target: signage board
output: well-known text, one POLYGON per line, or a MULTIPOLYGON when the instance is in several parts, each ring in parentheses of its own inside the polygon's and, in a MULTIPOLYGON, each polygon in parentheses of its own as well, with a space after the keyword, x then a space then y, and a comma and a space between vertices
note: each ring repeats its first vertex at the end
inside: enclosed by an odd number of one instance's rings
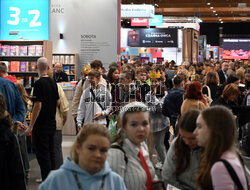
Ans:
POLYGON ((157 28, 153 29, 141 29, 129 30, 128 33, 128 41, 127 39, 128 46, 133 47, 177 47, 178 43, 177 42, 177 38, 178 34, 177 29, 170 29, 168 28, 164 29, 160 29, 157 28))
POLYGON ((152 18, 154 17, 155 9, 153 5, 141 5, 127 4, 125 5, 121 5, 121 18, 152 18))
POLYGON ((147 18, 132 18, 131 21, 131 26, 149 26, 149 19, 147 18))
POLYGON ((153 18, 149 18, 149 26, 162 26, 163 22, 163 15, 154 15, 154 17, 153 18))
POLYGON ((21 39, 28 40, 49 40, 49 0, 38 0, 34 1, 26 0, 1 0, 1 10, 0 37, 1 40, 17 40, 21 39))

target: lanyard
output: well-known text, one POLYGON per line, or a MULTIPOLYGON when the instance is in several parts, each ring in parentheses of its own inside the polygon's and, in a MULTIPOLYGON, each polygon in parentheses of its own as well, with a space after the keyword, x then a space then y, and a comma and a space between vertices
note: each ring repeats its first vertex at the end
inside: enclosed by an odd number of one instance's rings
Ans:
MULTIPOLYGON (((78 188, 78 190, 83 190, 82 186, 81 185, 76 172, 74 170, 73 172, 78 188)), ((102 181, 101 185, 100 190, 103 190, 104 185, 106 176, 107 174, 102 177, 102 181)))

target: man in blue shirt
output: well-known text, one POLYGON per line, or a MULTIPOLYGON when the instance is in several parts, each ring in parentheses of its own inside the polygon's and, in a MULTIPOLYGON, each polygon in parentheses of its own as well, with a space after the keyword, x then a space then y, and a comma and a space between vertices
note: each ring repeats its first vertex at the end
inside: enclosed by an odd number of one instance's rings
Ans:
POLYGON ((10 114, 14 122, 18 121, 23 122, 24 120, 25 115, 26 111, 25 107, 20 94, 15 84, 12 82, 8 80, 1 77, 0 78, 0 93, 4 96, 7 108, 7 110, 10 114))

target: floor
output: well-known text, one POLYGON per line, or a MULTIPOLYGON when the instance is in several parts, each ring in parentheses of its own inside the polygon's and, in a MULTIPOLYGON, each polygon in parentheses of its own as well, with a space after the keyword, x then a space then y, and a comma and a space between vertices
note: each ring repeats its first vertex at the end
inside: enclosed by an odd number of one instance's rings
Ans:
MULTIPOLYGON (((34 158, 35 159, 31 159, 30 164, 30 170, 31 168, 30 174, 30 178, 28 182, 28 186, 27 190, 37 190, 39 185, 39 183, 36 183, 36 179, 40 178, 41 177, 40 173, 40 169, 36 159, 34 158)), ((75 140, 75 136, 63 136, 62 151, 63 149, 63 157, 65 158, 70 155, 70 149, 72 145, 74 140, 75 140)), ((30 155, 30 157, 34 157, 34 155, 30 155)))

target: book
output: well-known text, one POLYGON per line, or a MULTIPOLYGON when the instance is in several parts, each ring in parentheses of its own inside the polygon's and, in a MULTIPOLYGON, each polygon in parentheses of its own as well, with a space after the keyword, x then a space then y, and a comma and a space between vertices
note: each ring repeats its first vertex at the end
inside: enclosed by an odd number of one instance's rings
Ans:
POLYGON ((70 63, 69 58, 69 56, 67 55, 65 55, 65 64, 69 64, 70 63))
POLYGON ((28 71, 27 67, 28 69, 28 62, 20 62, 20 72, 27 72, 28 71))
POLYGON ((29 66, 28 71, 31 72, 35 72, 36 70, 36 62, 29 62, 29 66))
POLYGON ((27 56, 28 55, 28 51, 27 46, 19 46, 19 55, 22 56, 27 56))
POLYGON ((64 64, 64 55, 61 55, 60 58, 59 62, 63 64, 64 64))
POLYGON ((31 45, 27 46, 28 48, 28 56, 35 56, 36 54, 36 45, 31 45))
POLYGON ((70 74, 70 67, 68 66, 63 66, 64 70, 64 71, 66 74, 70 74))
POLYGON ((20 62, 18 61, 11 61, 10 64, 10 69, 9 67, 10 72, 19 72, 20 70, 20 62))
POLYGON ((9 46, 9 55, 12 56, 19 56, 19 46, 9 46))
POLYGON ((35 55, 38 56, 42 56, 43 54, 43 46, 41 45, 36 45, 35 48, 35 55))
POLYGON ((60 62, 59 61, 59 56, 54 56, 54 63, 60 62))
POLYGON ((1 56, 8 56, 8 52, 9 46, 7 45, 1 45, 1 56))
POLYGON ((71 55, 70 58, 69 64, 74 64, 74 55, 71 55))

